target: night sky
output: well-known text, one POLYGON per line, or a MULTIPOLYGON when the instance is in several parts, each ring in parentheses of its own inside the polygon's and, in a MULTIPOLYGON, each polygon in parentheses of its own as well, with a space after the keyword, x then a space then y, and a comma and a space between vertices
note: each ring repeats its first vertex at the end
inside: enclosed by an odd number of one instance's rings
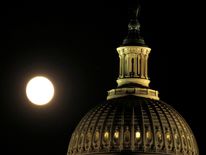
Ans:
MULTIPOLYGON (((64 155, 66 154, 71 134, 82 117, 93 107, 97 104, 106 101, 107 91, 117 86, 116 81, 118 74, 118 56, 116 49, 121 44, 127 33, 128 13, 128 9, 135 3, 130 1, 110 0, 86 1, 68 1, 63 0, 53 1, 44 0, 44 1, 21 1, 9 1, 1 4, 0 25, 0 71, 1 75, 0 79, 0 144, 0 154, 3 155, 64 155), (25 92, 25 88, 26 84, 30 78, 37 75, 44 75, 51 79, 55 86, 56 95, 50 104, 40 107, 31 104, 26 97, 25 92)), ((200 155, 206 154, 204 140, 206 136, 204 100, 205 96, 203 89, 205 82, 203 53, 205 52, 202 36, 201 23, 203 19, 196 4, 162 0, 152 1, 146 0, 142 1, 142 6, 140 16, 140 20, 142 33, 148 46, 152 48, 149 60, 149 74, 151 81, 150 87, 160 91, 160 99, 171 105, 181 113, 191 127, 196 137, 200 150, 200 155)))

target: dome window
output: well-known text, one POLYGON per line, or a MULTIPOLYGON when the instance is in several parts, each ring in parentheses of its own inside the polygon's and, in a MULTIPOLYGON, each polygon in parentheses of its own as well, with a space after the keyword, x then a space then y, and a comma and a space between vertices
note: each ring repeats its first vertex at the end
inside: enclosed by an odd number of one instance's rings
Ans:
POLYGON ((127 127, 125 132, 124 133, 124 142, 126 145, 130 143, 130 132, 128 127, 127 127))
POLYGON ((109 133, 110 132, 106 131, 104 133, 103 139, 105 140, 103 141, 107 143, 109 140, 109 133))
POLYGON ((191 143, 189 135, 188 137, 187 135, 188 147, 191 148, 191 143))
POLYGON ((77 134, 74 139, 74 147, 76 147, 78 142, 78 138, 79 138, 77 134))
POLYGON ((119 131, 115 131, 114 135, 114 139, 119 139, 119 131))
POLYGON ((148 143, 151 143, 152 139, 152 132, 151 131, 147 131, 146 134, 146 139, 148 143))
POLYGON ((158 143, 162 143, 163 139, 162 133, 159 131, 157 131, 156 135, 158 143))
POLYGON ((169 145, 170 143, 171 145, 172 139, 170 132, 167 132, 165 138, 166 136, 166 139, 169 145))
POLYGON ((114 137, 114 143, 117 144, 119 143, 120 133, 117 129, 114 133, 113 139, 114 137))
POLYGON ((91 132, 87 133, 86 140, 86 144, 89 144, 91 141, 91 133, 89 133, 91 132))
POLYGON ((175 134, 174 136, 176 144, 177 145, 179 146, 180 144, 180 139, 178 135, 179 134, 175 134))
POLYGON ((84 136, 84 134, 81 134, 78 144, 78 150, 81 151, 82 149, 83 142, 84 136))
POLYGON ((135 134, 135 139, 138 141, 140 141, 141 137, 141 133, 138 131, 136 131, 135 134))
POLYGON ((182 135, 182 140, 185 147, 186 145, 186 139, 184 135, 182 135))
POLYGON ((97 143, 99 141, 100 135, 99 131, 96 131, 95 134, 94 138, 94 142, 97 143))

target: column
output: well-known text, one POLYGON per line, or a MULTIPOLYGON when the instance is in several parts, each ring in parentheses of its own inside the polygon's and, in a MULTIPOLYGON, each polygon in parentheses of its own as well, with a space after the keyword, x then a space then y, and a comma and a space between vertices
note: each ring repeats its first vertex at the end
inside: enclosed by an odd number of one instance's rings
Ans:
POLYGON ((146 54, 145 57, 145 78, 148 79, 148 54, 146 54))
POLYGON ((138 64, 137 60, 138 62, 137 58, 138 60, 137 55, 136 53, 134 56, 134 75, 136 78, 138 73, 137 66, 138 65, 137 62, 138 64))
POLYGON ((131 65, 131 55, 130 54, 126 54, 128 55, 128 68, 127 73, 130 78, 131 67, 132 63, 131 65))
POLYGON ((140 75, 140 68, 141 64, 140 63, 140 59, 141 55, 139 53, 137 57, 138 57, 138 58, 137 62, 138 60, 137 67, 137 73, 139 77, 140 75))
POLYGON ((125 54, 123 54, 122 57, 122 69, 121 67, 122 73, 122 78, 126 77, 125 76, 125 54))
POLYGON ((119 78, 123 77, 122 76, 122 55, 119 55, 119 78))
POLYGON ((124 77, 128 76, 127 75, 127 68, 128 66, 127 55, 125 55, 124 60, 124 77))
POLYGON ((126 70, 127 78, 129 75, 129 65, 130 67, 129 63, 130 65, 129 59, 129 55, 127 53, 126 57, 127 61, 127 65, 126 70))
POLYGON ((144 63, 145 65, 144 60, 144 56, 142 52, 141 54, 141 78, 142 78, 146 77, 144 75, 144 63))

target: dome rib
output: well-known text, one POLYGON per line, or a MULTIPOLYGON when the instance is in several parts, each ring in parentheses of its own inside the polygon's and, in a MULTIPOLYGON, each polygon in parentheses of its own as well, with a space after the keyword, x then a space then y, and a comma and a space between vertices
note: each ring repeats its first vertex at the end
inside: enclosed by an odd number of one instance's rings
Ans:
POLYGON ((139 104, 140 108, 141 115, 142 121, 142 125, 141 123, 142 129, 142 134, 141 132, 143 139, 142 137, 142 142, 143 144, 142 145, 144 153, 145 151, 145 139, 144 141, 145 135, 145 125, 144 127, 145 123, 144 117, 142 104, 141 103, 139 104))
POLYGON ((90 139, 90 143, 88 145, 88 150, 87 148, 88 152, 92 144, 93 138, 94 136, 93 137, 92 135, 94 135, 95 130, 95 127, 98 121, 100 116, 101 116, 102 113, 101 112, 104 108, 105 107, 100 107, 99 110, 98 110, 93 113, 93 117, 97 119, 92 119, 92 116, 88 123, 88 126, 86 128, 85 135, 86 137, 84 141, 87 141, 87 138, 90 139), (91 136, 91 137, 87 137, 90 135, 91 133, 91 136))
MULTIPOLYGON (((175 120, 179 120, 177 118, 175 114, 174 116, 174 112, 172 112, 172 109, 171 111, 172 107, 170 107, 170 109, 166 108, 166 109, 168 112, 170 116, 173 120, 174 123, 176 127, 176 129, 178 129, 176 132, 178 132, 179 138, 181 135, 179 130, 179 126, 177 125, 177 121, 175 120), (175 117, 176 117, 176 119, 174 118, 175 117)), ((176 133, 174 134, 173 135, 173 139, 175 142, 176 137, 175 139, 175 134, 178 134, 176 133)), ((174 146, 177 147, 177 145, 174 141, 174 146)), ((182 147, 183 145, 183 143, 181 142, 182 147)), ((175 109, 173 109, 173 110, 174 110, 175 109)), ((179 122, 178 121, 178 123, 179 123, 179 122)))
MULTIPOLYGON (((172 136, 171 135, 173 136, 174 135, 173 130, 171 125, 171 121, 170 121, 168 116, 165 111, 166 110, 164 106, 164 108, 158 104, 156 105, 159 106, 159 107, 162 111, 164 115, 164 118, 167 120, 168 128, 167 130, 169 131, 165 131, 169 133, 168 135, 172 136)), ((169 148, 165 150, 169 150, 167 151, 171 150, 174 146, 174 138, 172 141, 173 145, 172 143, 172 147, 171 145, 169 146, 167 141, 169 140, 169 138, 167 139, 167 135, 165 140, 166 144, 166 148, 167 147, 169 148), (170 148, 171 146, 172 148, 170 148)))
POLYGON ((79 139, 78 144, 80 140, 81 144, 82 143, 81 140, 83 141, 83 144, 80 145, 82 145, 80 149, 80 153, 82 150, 83 146, 85 146, 86 141, 85 143, 86 138, 85 138, 87 135, 88 130, 90 126, 90 122, 94 119, 91 118, 94 118, 95 114, 103 107, 100 106, 98 107, 93 109, 89 115, 90 116, 86 118, 83 124, 79 129, 83 129, 79 134, 79 136, 83 138, 81 139, 82 138, 79 139), (85 129, 86 126, 87 129, 85 129))
POLYGON ((111 131, 115 131, 114 126, 115 117, 116 113, 117 107, 114 107, 113 111, 111 112, 109 116, 111 117, 112 115, 114 119, 110 120, 111 124, 110 122, 110 126, 111 126, 109 131, 110 137, 109 135, 110 141, 109 147, 110 146, 112 146, 113 141, 111 140, 113 136, 113 132, 111 131))
MULTIPOLYGON (((135 118, 134 126, 136 126, 136 131, 140 132, 140 136, 141 134, 143 138, 144 137, 143 133, 144 134, 143 130, 144 131, 143 125, 144 119, 142 116, 142 109, 141 104, 135 104, 134 109, 134 120, 135 118)), ((134 150, 140 149, 143 150, 144 143, 143 146, 139 147, 141 146, 138 144, 143 141, 141 139, 140 142, 134 146, 136 146, 136 148, 134 150)))
POLYGON ((124 146, 123 138, 125 138, 123 136, 124 132, 123 134, 124 128, 123 129, 124 123, 124 109, 122 107, 118 107, 121 109, 120 112, 121 113, 120 116, 121 117, 120 122, 121 135, 120 138, 120 150, 123 150, 124 146))
MULTIPOLYGON (((131 118, 132 122, 131 127, 131 135, 134 135, 135 131, 134 132, 135 128, 135 122, 134 118, 135 116, 134 111, 134 107, 132 107, 132 113, 131 118)), ((131 150, 134 151, 135 147, 134 136, 131 136, 131 150)))
MULTIPOLYGON (((107 122, 108 124, 108 119, 111 113, 114 109, 112 108, 109 109, 106 105, 106 107, 108 111, 107 113, 105 112, 106 115, 104 120, 101 126, 101 132, 99 133, 102 133, 107 130, 108 130, 107 127, 108 127, 107 122)), ((100 144, 103 145, 104 150, 105 148, 105 147, 103 143, 103 135, 99 136, 101 137, 100 140, 101 138, 100 144)), ((112 107, 112 105, 109 106, 112 107)), ((109 138, 111 137, 110 135, 109 138)))
MULTIPOLYGON (((76 131, 75 133, 74 131, 71 137, 71 140, 70 141, 68 150, 71 150, 72 146, 74 148, 74 152, 76 152, 78 148, 77 149, 78 145, 79 135, 78 133, 76 136, 76 132, 79 132, 80 132, 79 129, 81 129, 84 124, 85 126, 85 120, 86 120, 91 116, 89 115, 93 112, 92 111, 91 109, 84 117, 82 120, 81 118, 81 120, 75 129, 75 131, 76 131)), ((96 108, 95 106, 94 110, 96 108)))
MULTIPOLYGON (((177 110, 176 112, 175 110, 176 114, 175 112, 174 114, 174 109, 170 107, 170 110, 171 108, 173 112, 172 112, 174 116, 175 116, 177 121, 174 122, 178 122, 179 126, 178 129, 180 130, 178 130, 179 132, 179 137, 182 137, 182 133, 180 132, 183 132, 185 136, 185 132, 184 129, 185 127, 183 125, 181 120, 179 119, 180 115, 177 115, 177 110), (181 125, 181 128, 179 128, 180 127, 181 125)), ((184 145, 183 140, 184 139, 180 138, 181 140, 181 145, 183 149, 184 147, 184 145)), ((185 149, 181 150, 179 151, 185 151, 183 150, 185 149)))
MULTIPOLYGON (((101 109, 100 113, 99 111, 99 116, 97 118, 95 122, 95 124, 93 128, 92 135, 93 135, 92 138, 92 144, 94 141, 95 132, 98 132, 99 128, 98 130, 98 123, 99 123, 98 119, 99 121, 102 116, 104 109, 105 111, 106 106, 103 106, 101 109)), ((99 138, 101 138, 100 136, 99 138)))
POLYGON ((143 104, 145 108, 149 119, 150 127, 152 129, 150 129, 152 132, 152 138, 153 136, 152 141, 154 142, 151 146, 152 149, 155 145, 156 146, 155 142, 156 144, 155 137, 155 132, 154 127, 153 116, 151 114, 150 107, 151 105, 146 106, 146 102, 145 99, 143 104))
POLYGON ((159 149, 161 149, 167 146, 165 145, 167 144, 163 143, 166 141, 165 134, 163 133, 166 133, 165 129, 163 125, 162 117, 160 115, 157 110, 158 105, 154 104, 153 105, 152 107, 157 117, 158 122, 157 120, 158 124, 157 127, 158 125, 160 129, 161 127, 160 134, 162 134, 162 139, 164 139, 164 141, 163 140, 162 145, 161 143, 159 149))
MULTIPOLYGON (((187 149, 187 146, 185 145, 189 145, 185 143, 187 143, 187 140, 186 140, 188 132, 187 133, 186 128, 183 122, 183 119, 177 112, 175 113, 174 114, 176 117, 182 129, 181 128, 180 133, 182 130, 183 134, 182 133, 181 133, 180 137, 181 135, 181 142, 183 151, 184 153, 185 149, 187 149), (183 135, 184 135, 185 138, 183 140, 183 135), (178 118, 177 116, 178 114, 179 116, 178 118)), ((187 128, 189 127, 188 125, 187 128)), ((191 133, 191 130, 190 131, 191 133)))

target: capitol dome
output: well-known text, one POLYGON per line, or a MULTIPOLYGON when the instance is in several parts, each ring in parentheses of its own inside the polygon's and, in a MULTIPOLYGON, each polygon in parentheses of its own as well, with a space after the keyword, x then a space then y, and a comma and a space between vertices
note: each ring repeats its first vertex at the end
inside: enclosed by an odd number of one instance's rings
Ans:
POLYGON ((87 113, 80 122, 72 134, 67 155, 107 155, 111 154, 116 155, 124 154, 145 155, 199 155, 197 144, 194 135, 189 126, 182 116, 172 107, 159 99, 158 91, 149 88, 150 81, 148 75, 148 59, 151 49, 146 45, 144 40, 140 34, 140 25, 137 18, 139 8, 137 12, 136 16, 131 18, 128 27, 128 36, 123 41, 122 46, 118 47, 117 51, 119 55, 119 76, 117 80, 117 88, 108 91, 107 101, 98 105, 87 113))
POLYGON ((72 135, 68 150, 69 154, 109 154, 132 153, 139 155, 146 154, 154 155, 152 154, 175 155, 197 155, 197 145, 193 134, 187 123, 179 113, 167 104, 159 100, 154 100, 152 99, 134 96, 127 96, 109 100, 105 103, 99 105, 86 114, 86 115, 80 122, 72 135))

